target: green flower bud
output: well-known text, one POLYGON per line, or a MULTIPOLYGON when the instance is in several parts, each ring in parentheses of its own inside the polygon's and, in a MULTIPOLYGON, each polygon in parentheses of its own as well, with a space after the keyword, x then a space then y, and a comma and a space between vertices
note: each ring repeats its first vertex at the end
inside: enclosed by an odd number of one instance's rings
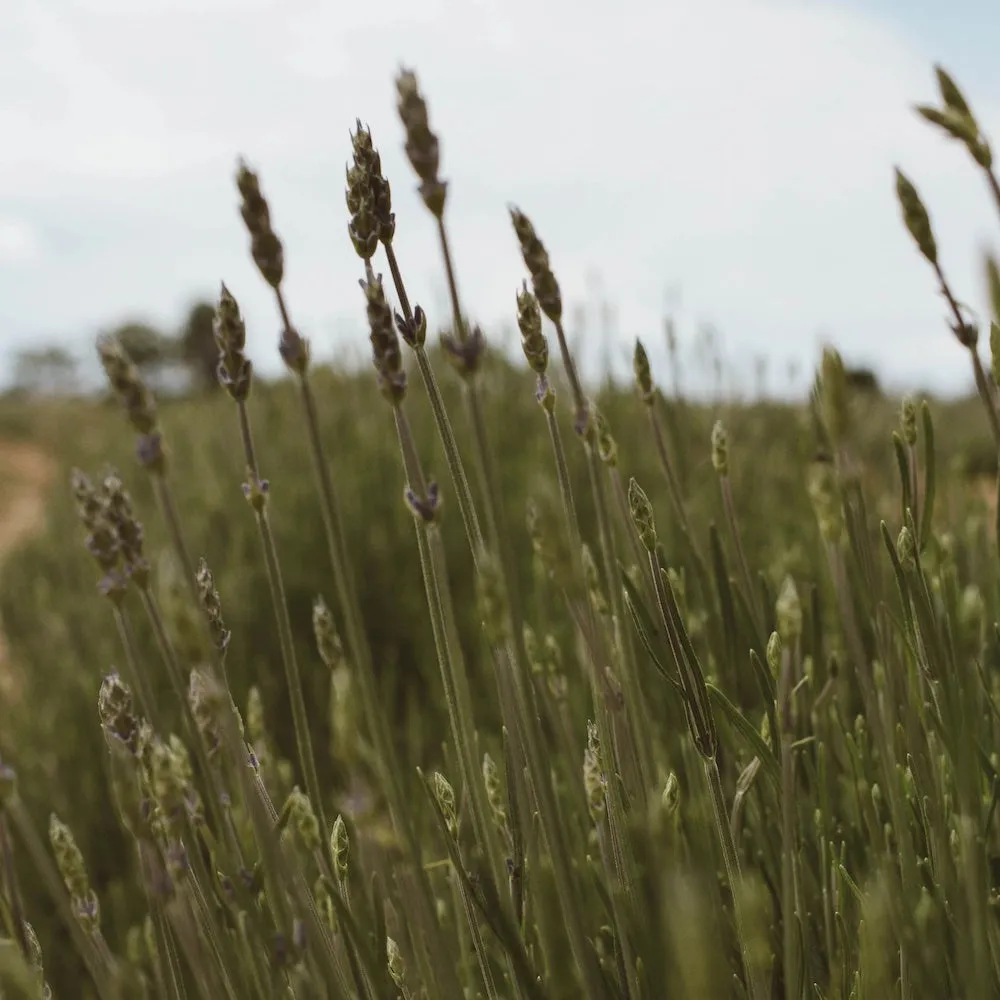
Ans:
POLYGON ((453 787, 441 772, 434 771, 431 779, 432 791, 445 819, 447 830, 453 837, 457 835, 458 824, 455 793, 453 787))
POLYGON ((776 631, 771 633, 766 648, 766 656, 767 662, 773 677, 777 677, 780 671, 781 660, 782 656, 782 642, 779 633, 776 631))
POLYGON ((488 802, 496 824, 500 830, 506 830, 506 805, 499 768, 489 753, 484 753, 482 768, 485 788, 488 802))
POLYGON ((589 809, 592 819, 596 822, 604 812, 606 793, 606 780, 601 767, 599 753, 599 744, 596 726, 590 721, 588 727, 588 744, 584 754, 583 771, 583 781, 589 809))
POLYGON ((335 872, 339 881, 344 884, 348 875, 348 864, 350 845, 345 822, 339 813, 332 827, 330 848, 335 872))
POLYGON ((671 771, 665 783, 663 791, 661 795, 661 803, 665 813, 669 817, 675 815, 679 809, 680 801, 680 790, 679 781, 675 772, 671 771))
POLYGON ((905 224, 920 252, 932 266, 936 266, 938 261, 938 252, 929 216, 916 188, 897 167, 896 172, 896 193, 905 224))
POLYGON ((289 827, 295 835, 304 850, 308 853, 314 853, 320 849, 321 839, 319 823, 309 797, 296 785, 290 793, 286 802, 285 809, 288 813, 289 827))
POLYGON ((387 965, 389 973, 396 987, 402 991, 405 987, 405 967, 400 950, 397 943, 391 937, 387 937, 386 942, 387 965))
POLYGON ((633 360, 633 369, 636 385, 642 402, 647 406, 651 406, 654 400, 654 389, 649 358, 641 341, 637 339, 635 346, 633 360))
POLYGON ((784 581, 776 603, 776 614, 778 625, 778 633, 783 643, 793 647, 802 633, 803 621, 802 607, 796 586, 792 577, 788 576, 784 581))
POLYGON ((717 420, 712 429, 711 442, 712 449, 711 454, 713 467, 720 477, 728 476, 728 434, 722 422, 717 420))
POLYGON ((903 438, 907 445, 914 446, 917 441, 917 407, 912 397, 908 395, 904 397, 901 404, 900 423, 903 438))
POLYGON ((915 547, 912 535, 908 528, 905 525, 900 532, 897 541, 897 555, 904 571, 911 572, 916 568, 915 553, 915 547))
POLYGON ((628 498, 630 516, 644 548, 651 553, 655 550, 657 539, 653 509, 648 497, 633 477, 629 483, 628 498))

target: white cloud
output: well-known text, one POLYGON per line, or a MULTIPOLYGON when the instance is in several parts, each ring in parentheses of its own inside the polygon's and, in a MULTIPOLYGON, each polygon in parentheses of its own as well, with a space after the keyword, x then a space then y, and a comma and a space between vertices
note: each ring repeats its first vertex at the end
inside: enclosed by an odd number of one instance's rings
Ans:
POLYGON ((0 263, 6 266, 23 264, 28 265, 36 263, 41 256, 42 248, 39 235, 31 226, 16 219, 0 219, 0 263))
MULTIPOLYGON (((599 272, 623 341, 638 332, 657 344, 665 287, 680 285, 688 330, 699 320, 714 322, 734 356, 812 359, 821 332, 896 378, 953 387, 966 381, 965 361, 943 326, 931 278, 905 237, 894 202, 892 165, 900 161, 927 197, 950 272, 963 298, 981 305, 980 250, 998 234, 998 217, 966 158, 914 118, 909 104, 932 96, 931 53, 917 52, 888 28, 842 5, 766 0, 703 0, 682 4, 586 0, 398 0, 352 5, 303 0, 137 2, 8 0, 0 46, 3 79, 22 82, 20 102, 0 109, 0 219, 14 211, 52 247, 34 278, 0 276, 8 328, 68 334, 137 310, 175 319, 191 295, 212 290, 223 277, 245 304, 262 367, 275 366, 273 306, 249 264, 230 179, 235 157, 245 152, 259 169, 287 250, 290 295, 299 323, 321 341, 346 317, 362 318, 355 280, 360 268, 346 239, 342 188, 349 130, 357 114, 371 124, 393 186, 400 256, 415 297, 437 312, 442 284, 433 230, 415 195, 395 113, 393 76, 401 61, 418 69, 441 140, 461 287, 469 309, 488 323, 511 320, 513 294, 523 275, 504 207, 513 200, 535 219, 570 301, 586 299, 588 275, 599 272)), ((969 95, 1000 143, 1000 78, 994 92, 969 95)))

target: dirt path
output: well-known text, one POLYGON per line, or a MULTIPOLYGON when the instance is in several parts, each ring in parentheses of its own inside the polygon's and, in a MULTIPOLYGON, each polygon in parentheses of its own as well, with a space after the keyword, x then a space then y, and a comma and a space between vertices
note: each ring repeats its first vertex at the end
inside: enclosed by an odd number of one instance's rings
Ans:
MULTIPOLYGON (((43 450, 29 443, 23 442, 0 441, 0 574, 4 557, 43 526, 45 513, 45 496, 55 474, 55 463, 43 450)), ((9 697, 14 694, 15 678, 10 670, 5 670, 7 651, 2 633, 0 633, 0 697, 9 697)))

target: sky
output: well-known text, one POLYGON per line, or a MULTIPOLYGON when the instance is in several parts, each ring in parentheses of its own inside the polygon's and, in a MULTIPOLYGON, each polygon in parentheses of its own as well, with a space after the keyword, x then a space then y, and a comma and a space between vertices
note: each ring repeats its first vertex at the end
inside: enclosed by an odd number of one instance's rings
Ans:
POLYGON ((780 391, 789 362, 808 372, 824 342, 834 343, 850 363, 870 365, 890 384, 960 392, 969 384, 969 362, 950 335, 930 273, 902 228, 894 195, 893 166, 899 163, 919 187, 932 213, 946 270, 962 299, 986 316, 982 253, 1000 247, 1000 218, 966 153, 914 116, 912 104, 935 99, 933 64, 939 60, 957 76, 986 132, 1000 139, 1000 63, 989 49, 1000 33, 1000 6, 991 0, 394 0, 352 4, 331 0, 2 0, 0 17, 0 356, 56 341, 90 357, 96 331, 132 318, 176 328, 193 299, 215 296, 223 280, 244 307, 251 355, 260 370, 279 372, 276 308, 249 259, 232 177, 241 155, 258 171, 286 252, 287 293, 293 319, 323 358, 363 359, 366 346, 360 263, 347 238, 343 186, 352 126, 358 116, 370 126, 393 190, 397 251, 411 298, 423 304, 433 328, 448 321, 436 232, 417 195, 395 107, 394 77, 401 65, 417 70, 441 144, 443 176, 449 180, 448 220, 464 308, 501 342, 513 326, 515 293, 525 275, 506 211, 513 202, 530 216, 548 248, 586 364, 623 364, 638 334, 662 364, 664 312, 671 311, 688 352, 705 326, 715 329, 736 388, 759 356, 768 358, 769 388, 780 391))

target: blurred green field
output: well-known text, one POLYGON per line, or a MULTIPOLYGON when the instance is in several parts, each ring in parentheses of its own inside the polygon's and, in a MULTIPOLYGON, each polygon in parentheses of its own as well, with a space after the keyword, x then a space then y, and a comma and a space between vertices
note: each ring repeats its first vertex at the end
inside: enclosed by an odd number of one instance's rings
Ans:
MULTIPOLYGON (((0 402, 0 440, 29 440, 54 457, 59 471, 46 502, 45 528, 7 555, 0 570, 0 613, 7 646, 5 697, 0 702, 0 754, 18 769, 22 796, 40 823, 54 810, 74 829, 102 903, 110 938, 122 933, 138 916, 130 882, 127 843, 111 808, 95 700, 101 677, 120 661, 121 653, 67 487, 71 467, 97 474, 110 464, 120 471, 145 523, 149 553, 166 552, 148 482, 135 461, 133 438, 116 406, 94 401, 0 402)), ((323 433, 341 500, 365 623, 373 646, 380 690, 393 709, 395 735, 406 760, 430 766, 440 762, 445 719, 418 561, 391 421, 370 376, 320 369, 314 375, 323 433)), ((258 685, 281 754, 295 756, 270 599, 252 513, 243 499, 238 429, 230 400, 215 396, 164 403, 160 412, 170 447, 171 475, 191 548, 211 564, 233 639, 228 664, 236 704, 243 706, 250 684, 258 685)), ((732 477, 749 563, 764 570, 773 592, 789 572, 803 585, 823 581, 822 553, 805 477, 818 445, 807 406, 768 402, 713 406, 673 399, 663 401, 673 456, 697 536, 722 517, 709 443, 712 423, 721 416, 730 430, 732 477)), ((271 506, 323 782, 346 795, 342 765, 331 752, 330 678, 313 649, 310 623, 313 598, 333 594, 313 476, 293 385, 258 383, 251 401, 264 475, 271 481, 271 506)), ((547 616, 535 583, 525 512, 529 498, 550 500, 549 453, 531 378, 525 370, 493 358, 482 380, 523 593, 528 595, 529 620, 547 616)), ((940 467, 949 471, 938 498, 939 519, 981 531, 992 499, 982 485, 993 461, 987 428, 975 400, 934 404, 940 467)), ((891 434, 898 424, 898 402, 870 392, 854 392, 852 438, 874 515, 899 519, 891 434)), ((441 483, 445 499, 444 532, 454 594, 467 594, 473 585, 471 562, 424 394, 413 392, 412 415, 420 452, 441 483)), ((597 397, 619 443, 622 468, 645 483, 658 484, 662 477, 632 387, 606 384, 597 397)), ((499 730, 474 602, 458 599, 459 631, 475 682, 477 719, 484 729, 499 730)), ((66 953, 66 961, 50 962, 50 981, 63 997, 74 968, 45 895, 25 871, 25 889, 48 956, 66 953)), ((592 525, 585 466, 576 447, 569 454, 583 524, 592 525)), ((442 378, 452 413, 459 413, 457 379, 442 378)), ((665 515, 660 532, 669 553, 677 546, 676 530, 665 515)), ((169 565, 157 565, 160 592, 169 592, 169 565)), ((456 426, 462 448, 468 447, 467 427, 456 426)))

